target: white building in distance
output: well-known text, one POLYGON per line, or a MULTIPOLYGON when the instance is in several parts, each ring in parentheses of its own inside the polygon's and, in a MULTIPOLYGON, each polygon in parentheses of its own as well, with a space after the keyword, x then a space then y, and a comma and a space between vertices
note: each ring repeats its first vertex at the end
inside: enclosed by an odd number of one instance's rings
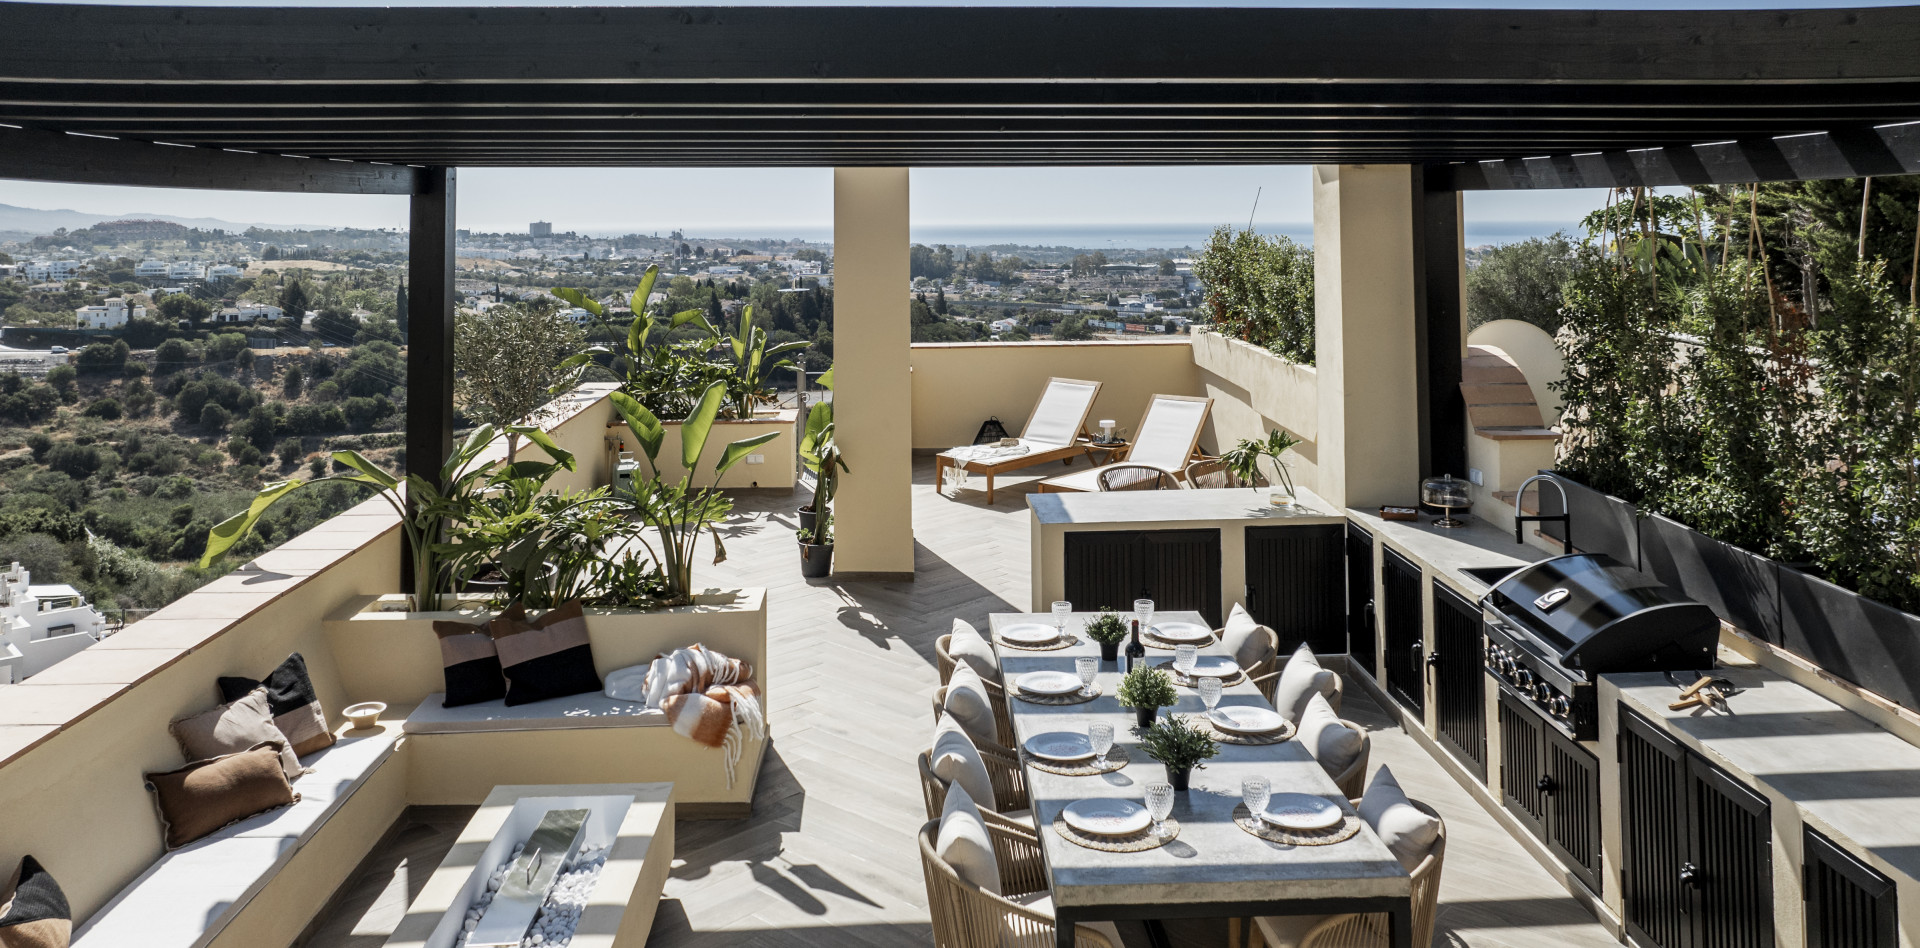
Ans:
POLYGON ((31 282, 68 281, 77 275, 80 265, 77 261, 67 260, 41 260, 28 263, 24 271, 25 278, 31 282))
POLYGON ((284 314, 282 308, 270 304, 260 303, 244 303, 238 306, 223 308, 214 317, 215 321, 222 323, 248 322, 260 319, 280 319, 284 314))
POLYGON ((138 279, 151 279, 155 280, 167 278, 169 267, 167 262, 154 259, 148 259, 140 262, 135 269, 135 274, 138 279))
POLYGON ((104 639, 109 634, 106 618, 70 585, 31 585, 30 573, 16 561, 0 578, 0 683, 18 683, 104 639))
POLYGON ((196 261, 178 261, 169 265, 167 275, 168 279, 175 280, 204 280, 208 274, 206 266, 196 261))
POLYGON ((83 329, 108 330, 126 327, 130 318, 145 318, 148 309, 143 305, 129 306, 124 298, 115 297, 98 304, 81 307, 75 311, 77 327, 83 329))

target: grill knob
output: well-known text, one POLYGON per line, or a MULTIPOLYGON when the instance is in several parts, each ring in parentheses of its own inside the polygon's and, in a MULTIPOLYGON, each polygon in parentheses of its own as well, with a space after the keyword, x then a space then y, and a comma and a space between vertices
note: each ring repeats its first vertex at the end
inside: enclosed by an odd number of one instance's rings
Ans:
POLYGON ((1544 705, 1549 705, 1555 695, 1551 687, 1544 682, 1536 682, 1534 686, 1534 696, 1536 700, 1544 705))
POLYGON ((1519 686, 1521 690, 1525 691, 1531 688, 1534 679, 1530 670, 1521 668, 1513 673, 1513 680, 1519 686))
POLYGON ((1570 712, 1570 703, 1567 697, 1559 694, 1550 698, 1549 708, 1556 717, 1567 718, 1570 712))

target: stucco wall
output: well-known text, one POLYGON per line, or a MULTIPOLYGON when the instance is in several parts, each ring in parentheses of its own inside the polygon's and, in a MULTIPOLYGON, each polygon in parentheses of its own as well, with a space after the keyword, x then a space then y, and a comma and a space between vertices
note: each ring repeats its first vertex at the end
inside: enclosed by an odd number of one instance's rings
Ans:
POLYGON ((1543 419, 1550 427, 1558 422, 1563 403, 1559 393, 1551 387, 1565 378, 1565 362, 1552 337, 1537 325, 1518 320, 1493 320, 1474 328, 1467 337, 1468 345, 1488 345, 1501 349, 1511 358, 1525 376, 1535 400, 1541 409, 1543 419))
POLYGON ((1193 354, 1196 370, 1205 394, 1215 399, 1204 442, 1218 452, 1232 446, 1242 439, 1263 438, 1274 428, 1282 428, 1305 440, 1288 454, 1287 462, 1297 487, 1313 490, 1318 488, 1318 375, 1313 367, 1289 362, 1264 349, 1211 332, 1198 332, 1193 335, 1193 354))
POLYGON ((1136 429, 1153 394, 1204 395, 1187 339, 1133 342, 927 343, 912 345, 912 443, 915 450, 930 451, 971 443, 984 419, 996 415, 1011 434, 1018 436, 1051 376, 1102 382, 1102 389, 1087 420, 1089 431, 1102 419, 1111 419, 1130 434, 1136 429))

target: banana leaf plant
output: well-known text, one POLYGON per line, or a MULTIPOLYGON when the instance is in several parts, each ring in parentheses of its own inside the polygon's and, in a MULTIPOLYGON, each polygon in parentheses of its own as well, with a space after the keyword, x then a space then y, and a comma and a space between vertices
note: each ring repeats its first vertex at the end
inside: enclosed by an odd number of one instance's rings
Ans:
POLYGON ((667 429, 657 416, 626 391, 614 392, 610 397, 646 458, 650 477, 635 486, 632 502, 638 519, 659 533, 660 550, 647 549, 660 565, 670 603, 692 600, 692 568, 695 546, 703 529, 711 535, 715 549, 714 564, 725 561, 726 552, 717 528, 731 512, 731 501, 716 488, 721 477, 755 448, 776 438, 778 431, 728 443, 715 463, 709 484, 698 486, 698 466, 728 388, 723 380, 709 384, 681 426, 681 460, 684 473, 676 482, 666 481, 657 464, 667 429))
POLYGON ((551 461, 524 460, 501 464, 486 456, 502 430, 485 423, 474 430, 450 455, 433 481, 418 474, 395 475, 353 450, 333 451, 331 460, 349 470, 311 480, 291 479, 264 486, 246 509, 211 528, 200 565, 205 568, 249 534, 271 505, 295 491, 311 484, 342 482, 371 488, 397 512, 412 558, 412 589, 408 606, 414 611, 431 611, 452 587, 453 574, 443 556, 447 549, 443 541, 446 521, 464 519, 501 475, 544 482, 560 470, 576 470, 575 455, 559 447, 545 432, 533 426, 509 426, 509 430, 541 448, 551 461))
MULTIPOLYGON (((732 377, 730 367, 710 360, 709 354, 723 339, 700 310, 690 309, 659 319, 647 313, 647 302, 658 279, 658 265, 649 266, 629 301, 634 317, 627 330, 624 390, 644 404, 658 417, 677 420, 688 416, 695 406, 695 395, 705 390, 712 382, 732 377), (672 340, 669 333, 686 325, 701 333, 696 339, 672 340)), ((555 287, 553 294, 603 320, 606 316, 603 305, 578 289, 555 287)))
POLYGON ((1251 488, 1257 487, 1261 473, 1259 463, 1263 457, 1271 460, 1277 476, 1273 483, 1281 485, 1288 497, 1296 494, 1289 470, 1282 456, 1287 451, 1297 446, 1303 440, 1282 429, 1273 429, 1265 439, 1241 439, 1236 447, 1223 453, 1221 460, 1237 478, 1251 488))
MULTIPOLYGON (((806 427, 799 445, 799 454, 806 469, 815 476, 815 486, 811 508, 817 519, 813 538, 809 542, 820 544, 832 544, 830 504, 837 490, 839 474, 850 471, 843 459, 835 439, 832 400, 823 400, 813 405, 809 411, 806 427)), ((819 380, 820 385, 828 390, 832 389, 832 369, 819 380)))
POLYGON ((749 305, 743 309, 740 332, 728 339, 734 362, 734 384, 729 387, 730 410, 733 417, 741 419, 752 418, 756 404, 772 402, 768 380, 777 371, 793 369, 794 363, 784 356, 808 347, 808 341, 793 341, 768 347, 766 330, 753 325, 753 307, 749 305))

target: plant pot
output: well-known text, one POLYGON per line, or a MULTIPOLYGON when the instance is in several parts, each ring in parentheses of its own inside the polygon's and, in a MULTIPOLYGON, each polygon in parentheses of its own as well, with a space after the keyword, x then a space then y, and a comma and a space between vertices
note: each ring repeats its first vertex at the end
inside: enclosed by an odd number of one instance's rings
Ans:
POLYGON ((1185 768, 1168 768, 1169 782, 1175 792, 1185 792, 1190 789, 1191 767, 1185 768))
POLYGON ((816 524, 817 514, 810 505, 798 507, 798 529, 812 532, 816 524))
POLYGON ((1157 717, 1159 708, 1150 706, 1135 708, 1138 726, 1144 729, 1152 726, 1157 717))
POLYGON ((1101 660, 1107 662, 1117 662, 1119 642, 1115 642, 1103 642, 1099 643, 1101 660))
POLYGON ((833 550, 833 544, 812 544, 801 541, 799 545, 801 557, 801 571, 804 578, 824 578, 830 575, 833 550))

